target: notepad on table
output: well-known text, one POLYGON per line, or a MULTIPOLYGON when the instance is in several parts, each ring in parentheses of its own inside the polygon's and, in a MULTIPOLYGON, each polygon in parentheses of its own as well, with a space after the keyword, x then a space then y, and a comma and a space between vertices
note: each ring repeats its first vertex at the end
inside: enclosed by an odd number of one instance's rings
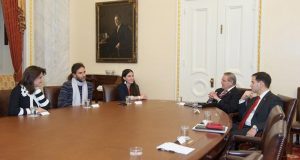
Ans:
POLYGON ((51 114, 47 111, 42 111, 44 112, 39 112, 38 114, 43 116, 51 114))
POLYGON ((188 147, 173 143, 174 142, 167 142, 162 144, 158 146, 157 145, 157 149, 165 151, 174 152, 187 155, 187 154, 191 153, 194 149, 195 148, 188 147))

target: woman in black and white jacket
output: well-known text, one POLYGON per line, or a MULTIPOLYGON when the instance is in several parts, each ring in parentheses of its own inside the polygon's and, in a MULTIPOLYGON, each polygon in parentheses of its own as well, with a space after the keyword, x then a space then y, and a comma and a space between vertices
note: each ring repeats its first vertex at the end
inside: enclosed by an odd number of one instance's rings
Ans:
POLYGON ((13 116, 18 115, 25 115, 32 114, 30 108, 34 107, 38 107, 36 111, 42 113, 40 112, 44 112, 49 108, 50 104, 49 100, 46 98, 40 88, 42 87, 43 78, 46 73, 46 69, 36 66, 29 66, 29 67, 25 69, 22 79, 19 83, 12 91, 10 96, 8 114, 13 116))

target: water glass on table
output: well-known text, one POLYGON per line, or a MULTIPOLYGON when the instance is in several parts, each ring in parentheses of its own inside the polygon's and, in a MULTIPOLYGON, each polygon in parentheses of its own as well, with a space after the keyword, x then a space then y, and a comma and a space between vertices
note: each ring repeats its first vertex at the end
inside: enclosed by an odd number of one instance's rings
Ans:
POLYGON ((85 100, 84 105, 84 107, 91 107, 91 103, 90 99, 86 99, 88 100, 85 100))
POLYGON ((182 136, 185 140, 189 140, 190 139, 189 134, 189 126, 187 125, 182 125, 180 129, 181 129, 181 138, 182 136))
POLYGON ((37 112, 37 108, 39 107, 35 106, 32 106, 31 108, 30 106, 30 110, 31 112, 30 117, 37 117, 38 116, 37 112))
POLYGON ((205 111, 204 114, 204 120, 206 120, 210 121, 211 119, 211 115, 210 111, 205 111))
POLYGON ((129 151, 130 159, 131 160, 142 160, 142 157, 143 151, 142 147, 130 147, 129 151))
POLYGON ((133 96, 126 96, 125 101, 126 99, 126 104, 128 105, 132 104, 133 98, 133 96))

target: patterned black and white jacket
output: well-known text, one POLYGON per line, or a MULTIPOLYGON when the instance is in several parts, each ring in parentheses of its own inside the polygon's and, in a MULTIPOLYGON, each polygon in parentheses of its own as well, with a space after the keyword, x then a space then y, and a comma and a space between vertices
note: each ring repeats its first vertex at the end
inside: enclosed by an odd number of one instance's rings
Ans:
POLYGON ((8 112, 8 115, 24 115, 31 114, 30 107, 37 106, 37 107, 41 107, 44 109, 49 109, 50 103, 41 90, 42 89, 36 89, 34 93, 33 94, 29 94, 27 89, 22 85, 18 84, 12 91, 10 96, 8 112))

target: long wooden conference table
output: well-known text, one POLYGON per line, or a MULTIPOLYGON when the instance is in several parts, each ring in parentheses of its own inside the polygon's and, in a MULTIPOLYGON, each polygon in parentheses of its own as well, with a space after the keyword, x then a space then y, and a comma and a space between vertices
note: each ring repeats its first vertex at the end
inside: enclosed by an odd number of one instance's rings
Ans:
POLYGON ((195 159, 201 159, 210 152, 218 145, 223 142, 224 138, 229 133, 222 134, 193 131, 191 128, 204 119, 204 110, 209 110, 212 114, 212 120, 225 125, 231 128, 231 121, 227 114, 220 110, 214 107, 202 109, 201 114, 194 114, 193 109, 189 107, 178 106, 174 101, 152 100, 147 100, 141 105, 134 104, 127 106, 120 105, 116 102, 102 103, 99 108, 68 107, 50 110, 50 115, 46 116, 35 117, 21 116, 0 118, 0 159, 73 159, 92 159, 111 160, 129 159, 129 148, 135 146, 139 146, 143 148, 142 160, 195 159), (189 136, 193 139, 185 145, 196 149, 189 154, 185 155, 163 151, 158 151, 156 147, 165 142, 175 142, 177 137, 180 136, 180 125, 189 125, 189 136))

